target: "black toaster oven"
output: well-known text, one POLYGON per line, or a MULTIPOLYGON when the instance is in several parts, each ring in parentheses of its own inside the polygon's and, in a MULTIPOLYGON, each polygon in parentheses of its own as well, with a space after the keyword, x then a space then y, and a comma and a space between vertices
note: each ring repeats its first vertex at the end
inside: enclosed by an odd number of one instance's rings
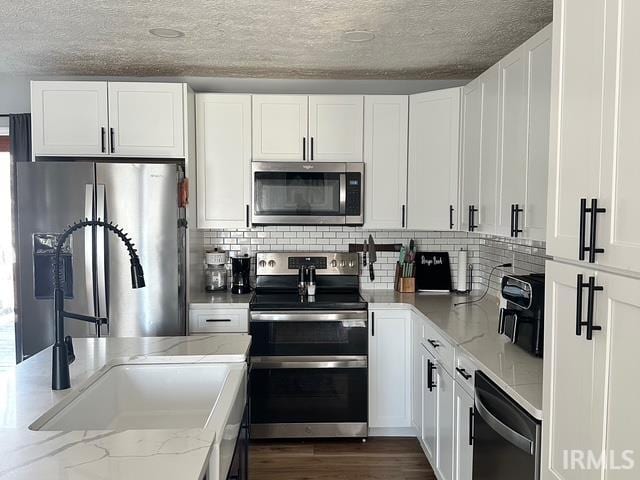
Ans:
POLYGON ((531 274, 527 275, 507 275, 503 277, 501 284, 501 296, 506 302, 506 307, 500 309, 498 332, 509 338, 512 342, 534 355, 542 357, 543 351, 544 321, 544 303, 545 291, 544 274, 531 274))

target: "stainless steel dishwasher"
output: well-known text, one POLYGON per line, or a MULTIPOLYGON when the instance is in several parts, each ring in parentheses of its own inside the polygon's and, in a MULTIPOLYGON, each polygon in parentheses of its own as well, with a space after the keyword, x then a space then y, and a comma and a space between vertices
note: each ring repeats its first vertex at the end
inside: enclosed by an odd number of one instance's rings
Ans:
POLYGON ((541 424, 529 414, 485 375, 481 371, 477 371, 475 377, 475 403, 473 425, 473 480, 540 480, 540 446, 541 424))

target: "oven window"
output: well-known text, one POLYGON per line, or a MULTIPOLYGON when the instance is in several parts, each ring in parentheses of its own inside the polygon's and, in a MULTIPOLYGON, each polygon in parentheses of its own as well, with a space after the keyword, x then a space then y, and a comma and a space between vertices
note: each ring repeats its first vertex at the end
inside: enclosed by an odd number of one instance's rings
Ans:
POLYGON ((292 322, 251 322, 250 331, 252 338, 251 354, 255 356, 272 355, 280 356, 321 355, 366 355, 368 348, 367 328, 351 326, 340 321, 328 322, 290 321, 292 322))
POLYGON ((257 172, 255 176, 254 193, 254 212, 259 215, 320 215, 331 216, 340 215, 340 173, 271 172, 257 172))
POLYGON ((367 422, 367 368, 343 368, 293 369, 283 368, 281 369, 253 369, 251 373, 251 423, 305 423, 328 422, 367 422))

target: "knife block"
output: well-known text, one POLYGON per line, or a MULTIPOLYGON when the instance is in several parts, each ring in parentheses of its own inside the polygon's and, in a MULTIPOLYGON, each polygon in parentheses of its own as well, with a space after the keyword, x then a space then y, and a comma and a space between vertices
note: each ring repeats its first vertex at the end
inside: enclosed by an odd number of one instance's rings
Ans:
POLYGON ((415 288, 415 277, 405 278, 399 277, 396 283, 396 291, 403 293, 415 293, 416 289, 415 288))

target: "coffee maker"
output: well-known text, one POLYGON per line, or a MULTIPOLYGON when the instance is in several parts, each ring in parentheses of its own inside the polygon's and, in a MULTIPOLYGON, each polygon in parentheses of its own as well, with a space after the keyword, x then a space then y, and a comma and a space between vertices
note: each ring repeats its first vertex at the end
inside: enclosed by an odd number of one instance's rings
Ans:
POLYGON ((251 257, 247 254, 235 256, 231 258, 232 265, 232 288, 231 290, 233 294, 246 294, 251 291, 250 282, 250 271, 251 257))

